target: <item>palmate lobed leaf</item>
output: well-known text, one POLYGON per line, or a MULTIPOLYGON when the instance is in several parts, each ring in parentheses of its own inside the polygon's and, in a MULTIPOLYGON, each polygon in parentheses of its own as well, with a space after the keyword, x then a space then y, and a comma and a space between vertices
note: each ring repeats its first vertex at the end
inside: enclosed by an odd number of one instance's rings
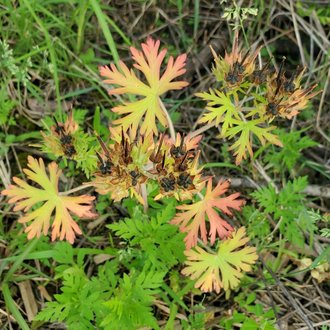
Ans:
POLYGON ((245 246, 248 242, 249 238, 245 236, 245 228, 241 227, 236 231, 232 232, 232 237, 220 242, 218 250, 216 253, 210 253, 198 246, 185 252, 187 257, 186 266, 182 271, 184 275, 189 276, 194 280, 196 280, 195 287, 200 289, 205 292, 216 291, 218 294, 222 288, 226 291, 236 288, 239 284, 240 280, 244 273, 251 270, 251 266, 258 258, 255 247, 245 246))
POLYGON ((207 238, 206 215, 209 222, 210 228, 209 230, 210 244, 214 244, 217 235, 222 239, 223 238, 228 237, 233 230, 232 226, 228 222, 221 218, 217 211, 219 210, 228 215, 232 215, 231 209, 239 210, 246 203, 241 199, 237 199, 240 194, 236 193, 220 198, 229 188, 229 181, 220 181, 212 191, 212 179, 209 179, 207 185, 206 193, 204 197, 201 201, 188 205, 181 205, 176 208, 185 212, 178 213, 170 223, 180 226, 180 230, 187 233, 185 240, 186 246, 188 249, 196 245, 199 233, 200 231, 201 238, 204 243, 208 242, 207 238))
POLYGON ((278 137, 270 132, 275 129, 275 126, 267 127, 257 126, 264 122, 263 119, 259 119, 247 121, 243 121, 234 119, 233 122, 234 126, 229 128, 224 136, 230 139, 239 134, 240 135, 237 141, 231 146, 230 146, 229 150, 235 150, 234 154, 236 157, 236 165, 239 165, 243 159, 247 158, 246 152, 248 152, 252 158, 253 155, 252 142, 252 134, 256 135, 262 144, 263 145, 267 141, 278 146, 282 146, 282 144, 278 137))
POLYGON ((160 40, 156 41, 149 37, 146 42, 142 44, 142 52, 131 46, 130 50, 134 61, 133 66, 144 75, 146 82, 141 81, 136 75, 133 69, 129 69, 121 60, 119 63, 119 69, 114 65, 100 67, 100 75, 108 79, 103 82, 120 86, 109 91, 109 95, 116 94, 133 94, 142 97, 141 99, 113 108, 113 111, 126 116, 114 121, 114 124, 121 125, 126 131, 130 126, 135 132, 141 120, 145 117, 141 127, 141 133, 147 135, 152 132, 158 134, 156 123, 156 118, 163 126, 167 126, 167 121, 166 116, 160 105, 160 96, 171 90, 177 90, 189 85, 184 81, 174 81, 172 80, 185 73, 186 54, 179 55, 175 61, 172 56, 169 59, 165 71, 161 75, 161 65, 168 50, 164 49, 159 52, 160 40))
POLYGON ((223 136, 226 133, 227 129, 233 125, 233 119, 240 119, 239 112, 235 106, 232 102, 230 98, 230 93, 225 93, 218 90, 214 90, 210 88, 209 93, 205 92, 199 93, 194 94, 207 102, 206 110, 209 112, 203 114, 198 123, 212 123, 214 120, 216 127, 220 122, 223 123, 221 127, 223 136))
POLYGON ((25 230, 28 234, 28 239, 35 237, 40 237, 41 233, 47 235, 52 220, 52 240, 58 238, 61 240, 65 239, 72 244, 75 238, 75 234, 80 234, 82 233, 78 225, 72 218, 70 212, 80 217, 92 218, 97 215, 91 212, 92 204, 91 204, 95 197, 86 195, 78 196, 61 196, 58 191, 58 183, 61 173, 55 161, 48 165, 49 177, 48 177, 44 163, 42 159, 37 160, 30 156, 28 158, 28 169, 23 170, 28 179, 38 184, 41 188, 35 187, 16 177, 12 178, 16 185, 11 185, 6 189, 2 191, 2 195, 9 196, 9 203, 15 204, 14 211, 22 211, 26 214, 19 219, 20 223, 32 222, 25 230), (41 206, 30 212, 31 207, 42 202, 41 206))

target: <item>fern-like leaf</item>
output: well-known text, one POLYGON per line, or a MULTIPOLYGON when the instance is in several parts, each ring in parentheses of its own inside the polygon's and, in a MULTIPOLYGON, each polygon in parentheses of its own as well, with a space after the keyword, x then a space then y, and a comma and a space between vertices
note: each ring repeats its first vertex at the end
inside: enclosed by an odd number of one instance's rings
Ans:
MULTIPOLYGON (((63 274, 63 285, 60 294, 54 294, 55 300, 51 302, 47 302, 45 307, 42 311, 38 313, 34 320, 38 320, 54 322, 65 322, 68 329, 77 330, 83 329, 90 330, 97 328, 100 329, 100 324, 109 311, 104 305, 105 300, 111 296, 113 288, 109 285, 109 277, 105 283, 101 278, 96 278, 88 279, 86 275, 81 268, 75 266, 66 269, 63 274)), ((110 273, 106 275, 115 275, 110 273)))
POLYGON ((111 229, 114 230, 117 235, 129 241, 130 246, 134 246, 139 245, 142 253, 141 257, 142 259, 147 258, 157 269, 167 269, 184 260, 184 255, 183 253, 185 248, 183 240, 183 234, 179 232, 177 227, 168 223, 169 220, 173 218, 175 212, 175 208, 171 202, 161 211, 157 212, 156 216, 150 219, 137 208, 135 210, 133 217, 130 219, 127 218, 118 222, 107 226, 111 229), (162 253, 158 253, 161 249, 162 253))
POLYGON ((137 329, 147 325, 155 329, 159 329, 151 307, 154 300, 154 296, 159 292, 159 288, 163 283, 163 278, 165 273, 156 271, 146 265, 145 270, 138 274, 133 271, 131 275, 124 274, 119 286, 115 291, 115 293, 111 299, 105 302, 105 306, 109 308, 109 313, 102 322, 102 326, 105 326, 106 329, 137 329))
POLYGON ((280 139, 283 144, 283 148, 280 149, 276 148, 273 152, 271 151, 266 154, 265 158, 269 163, 280 171, 282 170, 284 165, 288 170, 292 170, 297 162, 302 156, 301 152, 303 149, 317 145, 317 142, 312 140, 307 136, 301 136, 304 130, 300 131, 294 131, 286 133, 284 130, 278 130, 280 139))

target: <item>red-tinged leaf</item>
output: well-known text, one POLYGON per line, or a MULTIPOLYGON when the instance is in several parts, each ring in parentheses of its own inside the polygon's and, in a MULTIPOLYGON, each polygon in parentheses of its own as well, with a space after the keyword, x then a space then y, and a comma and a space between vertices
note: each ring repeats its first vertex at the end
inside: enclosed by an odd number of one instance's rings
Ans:
POLYGON ((55 161, 48 165, 49 177, 47 175, 45 166, 42 159, 37 160, 30 156, 28 158, 28 169, 23 170, 29 179, 37 184, 42 188, 37 188, 18 178, 14 177, 13 180, 17 185, 10 185, 7 189, 2 191, 2 194, 9 197, 8 203, 15 204, 14 211, 22 211, 26 214, 19 219, 20 223, 32 222, 25 230, 28 234, 28 239, 35 237, 40 237, 42 232, 46 236, 52 221, 52 240, 58 238, 61 240, 66 239, 72 244, 75 238, 75 234, 81 234, 81 230, 77 224, 72 218, 70 212, 80 217, 88 218, 92 218, 97 215, 91 212, 92 202, 95 197, 84 195, 75 197, 69 196, 61 196, 58 191, 58 181, 61 173, 55 161), (30 212, 28 211, 39 202, 41 206, 30 212))
POLYGON ((188 266, 182 270, 183 274, 191 277, 191 279, 196 280, 195 287, 200 289, 205 292, 209 292, 216 291, 218 294, 222 288, 226 291, 236 288, 239 284, 240 280, 244 273, 250 271, 252 266, 258 258, 255 247, 245 246, 248 242, 249 238, 245 237, 245 228, 242 227, 233 232, 230 238, 220 242, 218 250, 216 253, 210 253, 198 246, 185 252, 188 260, 184 263, 188 266))
POLYGON ((136 132, 140 122, 144 119, 141 129, 141 133, 147 135, 152 132, 158 134, 156 123, 156 119, 164 126, 168 125, 167 118, 160 104, 160 96, 171 90, 181 89, 189 84, 184 81, 172 81, 176 78, 185 73, 186 56, 185 54, 178 56, 175 61, 172 56, 169 59, 165 70, 161 76, 161 66, 167 51, 164 49, 159 52, 160 41, 155 41, 149 37, 146 42, 142 44, 142 52, 133 47, 130 48, 134 62, 133 66, 143 74, 145 78, 145 82, 141 81, 136 75, 134 71, 129 69, 123 62, 119 62, 119 69, 113 64, 109 66, 100 67, 100 75, 108 79, 103 81, 109 84, 118 85, 119 87, 110 90, 108 94, 122 94, 126 93, 141 96, 138 100, 115 107, 113 111, 125 116, 113 122, 114 124, 122 126, 125 131, 129 128, 136 132))
POLYGON ((223 238, 228 237, 233 230, 232 226, 219 215, 218 210, 228 215, 232 214, 231 209, 239 210, 244 203, 244 200, 238 199, 240 193, 236 193, 222 198, 218 197, 222 195, 229 189, 229 181, 220 181, 213 191, 212 188, 212 179, 208 180, 206 193, 204 199, 191 205, 181 205, 176 208, 185 212, 178 213, 171 222, 173 224, 180 225, 180 230, 187 233, 185 240, 188 249, 196 245, 199 233, 203 242, 207 244, 206 216, 208 220, 210 228, 208 234, 211 246, 215 241, 217 235, 222 239, 223 238))
POLYGON ((177 133, 175 142, 175 146, 180 146, 183 138, 183 141, 185 148, 186 151, 193 150, 197 149, 201 140, 203 137, 202 135, 198 135, 193 137, 191 137, 189 133, 186 137, 180 135, 182 134, 178 133, 177 133))

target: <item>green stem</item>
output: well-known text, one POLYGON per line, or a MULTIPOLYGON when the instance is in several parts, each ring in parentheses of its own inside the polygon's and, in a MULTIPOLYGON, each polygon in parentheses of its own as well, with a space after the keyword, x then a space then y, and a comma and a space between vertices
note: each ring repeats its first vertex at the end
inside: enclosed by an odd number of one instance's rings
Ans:
POLYGON ((24 319, 22 315, 16 305, 11 295, 11 294, 8 282, 10 281, 12 276, 16 270, 20 267, 26 257, 35 247, 39 239, 34 239, 29 243, 24 251, 16 260, 4 278, 3 282, 1 286, 2 291, 6 306, 15 319, 19 325, 20 329, 25 330, 29 330, 30 328, 24 319))
POLYGON ((244 28, 243 21, 240 17, 240 23, 244 38, 245 42, 248 48, 249 44, 248 39, 244 28))
POLYGON ((81 1, 77 23, 78 28, 77 31, 76 49, 76 53, 79 54, 82 48, 84 37, 84 30, 86 21, 86 14, 88 9, 89 3, 88 5, 88 0, 83 0, 85 1, 81 1))
POLYGON ((199 0, 195 0, 194 3, 194 27, 193 32, 195 42, 197 39, 197 35, 199 23, 199 16, 200 2, 199 0))
POLYGON ((144 212, 147 213, 148 209, 148 196, 146 183, 142 183, 141 186, 141 194, 144 201, 144 206, 143 204, 144 212))

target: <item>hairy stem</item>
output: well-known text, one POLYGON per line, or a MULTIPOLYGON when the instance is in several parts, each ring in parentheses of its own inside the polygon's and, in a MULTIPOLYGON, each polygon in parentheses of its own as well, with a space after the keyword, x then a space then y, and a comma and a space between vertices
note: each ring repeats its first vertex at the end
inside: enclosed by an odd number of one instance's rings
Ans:
POLYGON ((90 183, 86 183, 84 184, 67 191, 61 192, 59 192, 59 195, 64 196, 74 193, 78 191, 83 190, 85 189, 94 186, 90 183))
POLYGON ((196 136, 201 134, 206 131, 212 127, 216 126, 215 125, 215 123, 213 122, 211 123, 210 123, 206 125, 205 125, 198 129, 189 133, 189 137, 192 138, 196 136))
POLYGON ((148 209, 148 199, 147 188, 146 183, 142 183, 141 186, 141 193, 144 203, 143 208, 144 206, 144 212, 146 213, 148 209))
POLYGON ((175 141, 176 137, 174 126, 169 114, 164 104, 160 98, 159 97, 159 102, 160 106, 164 113, 166 117, 168 124, 171 138, 175 141))

